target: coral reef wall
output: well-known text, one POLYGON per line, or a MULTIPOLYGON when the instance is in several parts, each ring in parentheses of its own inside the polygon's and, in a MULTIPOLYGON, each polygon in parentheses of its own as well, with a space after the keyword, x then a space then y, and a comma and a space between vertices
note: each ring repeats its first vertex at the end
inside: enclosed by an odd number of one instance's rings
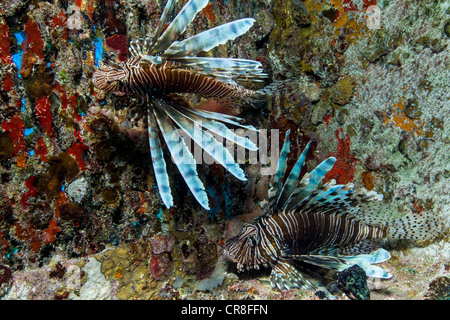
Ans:
MULTIPOLYGON (((164 5, 160 0, 13 0, 0 2, 0 296, 6 299, 177 299, 189 297, 207 299, 265 298, 270 299, 312 299, 315 293, 304 290, 276 291, 256 276, 238 277, 222 257, 221 246, 227 237, 262 212, 259 203, 267 197, 267 177, 261 176, 259 164, 244 164, 248 182, 238 181, 217 165, 201 166, 200 173, 210 197, 212 211, 205 211, 194 200, 175 172, 177 207, 166 210, 159 197, 154 179, 146 134, 139 122, 130 121, 130 108, 140 103, 128 97, 107 97, 92 86, 91 76, 101 60, 122 61, 128 57, 128 41, 152 34, 164 5)), ((246 58, 260 61, 270 76, 265 85, 275 82, 283 89, 259 110, 244 107, 234 112, 256 127, 280 130, 280 140, 289 128, 292 133, 293 151, 299 151, 311 140, 313 151, 308 159, 311 167, 331 155, 338 159, 328 178, 379 192, 392 209, 392 214, 431 212, 440 218, 445 226, 449 224, 450 130, 450 7, 447 1, 355 0, 211 0, 185 32, 187 36, 237 18, 252 17, 257 20, 250 32, 229 43, 214 49, 217 56, 246 58)), ((447 297, 450 248, 448 236, 438 241, 424 244, 386 243, 394 257, 384 264, 395 279, 370 283, 373 299, 417 299, 447 297)))

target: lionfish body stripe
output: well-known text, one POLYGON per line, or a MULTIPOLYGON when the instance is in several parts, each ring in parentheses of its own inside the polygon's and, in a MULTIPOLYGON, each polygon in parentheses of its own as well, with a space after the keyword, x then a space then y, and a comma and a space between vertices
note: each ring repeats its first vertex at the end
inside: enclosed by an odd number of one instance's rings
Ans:
MULTIPOLYGON (((188 159, 193 159, 188 142, 175 131, 182 129, 190 139, 195 140, 193 128, 211 131, 252 150, 258 149, 247 137, 223 133, 231 130, 226 126, 230 124, 253 130, 252 126, 243 126, 242 119, 213 112, 201 111, 184 106, 176 102, 174 95, 188 93, 227 102, 242 99, 246 101, 247 97, 257 93, 238 84, 240 80, 260 81, 268 76, 262 72, 262 64, 253 60, 232 58, 196 57, 197 53, 210 50, 218 45, 234 39, 248 31, 256 20, 245 18, 224 24, 181 41, 176 41, 200 10, 208 4, 208 0, 189 0, 165 29, 166 19, 171 16, 176 6, 176 0, 168 0, 153 38, 145 38, 131 41, 129 50, 132 56, 124 62, 101 66, 93 75, 93 83, 95 87, 108 93, 142 97, 146 98, 148 112, 145 113, 148 119, 147 124, 156 128, 148 128, 150 149, 156 182, 163 201, 167 208, 172 206, 173 202, 166 165, 162 155, 159 133, 161 133, 170 153, 174 150, 179 150, 172 143, 172 138, 176 138, 182 149, 186 151, 188 159)), ((204 186, 199 178, 194 163, 174 162, 194 196, 205 209, 210 209, 204 186)), ((234 161, 224 167, 239 179, 244 180, 243 172, 234 161)), ((212 157, 221 164, 222 152, 213 152, 212 157)), ((204 132, 203 136, 211 140, 212 135, 204 132)), ((203 150, 208 146, 204 143, 200 143, 203 150)), ((210 142, 218 146, 218 141, 210 142)))
MULTIPOLYGON (((323 179, 336 160, 332 157, 319 164, 320 169, 307 173, 308 179, 300 179, 283 201, 279 203, 281 190, 288 190, 293 181, 288 179, 282 184, 281 180, 285 173, 290 144, 287 133, 281 159, 270 190, 267 211, 251 224, 245 224, 240 233, 226 242, 224 248, 224 255, 237 265, 239 271, 267 266, 272 268, 270 279, 272 286, 281 289, 297 288, 301 287, 316 288, 295 266, 300 262, 307 267, 316 266, 341 271, 355 264, 360 265, 370 277, 391 278, 390 274, 375 264, 386 261, 390 256, 389 252, 381 248, 372 252, 373 248, 372 241, 384 238, 401 239, 426 240, 436 236, 440 229, 436 219, 428 215, 410 215, 397 219, 391 219, 388 214, 389 208, 380 201, 376 201, 376 195, 362 190, 356 193, 350 185, 335 185, 334 180, 322 185, 323 179), (297 202, 291 201, 295 193, 297 202)), ((297 163, 292 170, 296 170, 297 163)), ((288 177, 298 176, 294 174, 288 177)))
POLYGON ((234 84, 224 83, 204 73, 194 72, 188 69, 177 67, 177 63, 173 62, 166 62, 161 65, 147 64, 143 64, 136 67, 135 61, 131 60, 120 64, 121 69, 106 71, 109 73, 97 74, 94 78, 94 83, 99 89, 112 92, 118 92, 140 96, 145 95, 162 95, 174 93, 194 93, 211 97, 219 97, 223 98, 228 97, 238 98, 244 95, 250 95, 256 93, 234 84))

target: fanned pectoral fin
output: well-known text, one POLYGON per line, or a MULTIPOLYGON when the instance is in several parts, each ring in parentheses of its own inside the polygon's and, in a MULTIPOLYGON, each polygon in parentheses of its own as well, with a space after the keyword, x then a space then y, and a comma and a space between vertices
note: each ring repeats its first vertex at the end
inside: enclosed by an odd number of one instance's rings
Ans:
POLYGON ((237 178, 243 181, 247 180, 243 171, 240 167, 234 160, 228 149, 216 140, 213 135, 205 131, 197 124, 184 117, 185 116, 169 104, 165 104, 164 110, 175 123, 194 141, 208 154, 218 163, 220 164, 237 178))
POLYGON ((200 126, 238 145, 250 150, 254 151, 258 150, 257 145, 251 141, 248 137, 238 136, 234 131, 230 130, 227 126, 220 122, 215 120, 211 120, 208 116, 203 116, 199 114, 194 112, 193 109, 186 108, 181 106, 177 106, 177 110, 185 117, 188 118, 200 126))
POLYGON ((280 290, 286 290, 296 288, 304 288, 316 290, 316 286, 314 285, 301 274, 293 265, 290 261, 286 259, 280 258, 272 267, 272 271, 270 277, 270 281, 273 288, 277 288, 280 290))
POLYGON ((379 249, 369 254, 363 254, 351 256, 334 256, 312 255, 292 255, 291 258, 324 268, 330 269, 334 269, 338 271, 342 271, 356 264, 363 268, 367 275, 368 276, 376 278, 391 278, 392 275, 379 266, 374 266, 373 264, 384 262, 390 258, 389 252, 383 249, 379 249))
POLYGON ((164 158, 163 153, 158 135, 157 126, 155 118, 150 109, 148 115, 148 126, 149 142, 152 161, 155 176, 159 192, 162 199, 166 207, 169 208, 173 205, 173 199, 169 183, 169 179, 164 158))
POLYGON ((156 100, 157 101, 153 101, 154 108, 153 109, 157 122, 160 128, 165 141, 174 161, 177 166, 187 185, 197 200, 205 209, 209 210, 209 204, 208 197, 203 184, 199 178, 197 172, 195 159, 186 144, 183 137, 178 133, 177 128, 173 125, 172 121, 162 109, 163 107, 160 102, 156 100))
POLYGON ((243 120, 241 118, 225 114, 209 111, 205 110, 191 109, 190 111, 195 114, 201 117, 212 120, 216 120, 221 122, 230 124, 247 130, 258 132, 259 130, 254 127, 255 126, 249 125, 244 125, 241 123, 239 123, 243 120))

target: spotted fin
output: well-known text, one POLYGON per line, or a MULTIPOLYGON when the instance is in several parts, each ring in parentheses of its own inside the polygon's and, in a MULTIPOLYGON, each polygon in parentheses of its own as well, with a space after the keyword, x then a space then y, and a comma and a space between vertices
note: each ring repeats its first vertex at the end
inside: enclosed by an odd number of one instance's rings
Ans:
POLYGON ((234 161, 233 157, 225 146, 216 140, 213 135, 204 130, 197 124, 184 117, 182 114, 169 103, 165 103, 164 111, 179 127, 209 155, 237 178, 242 181, 246 181, 247 180, 243 171, 238 164, 234 161))
POLYGON ((331 182, 323 186, 317 190, 305 201, 300 206, 305 209, 312 210, 319 212, 327 212, 336 215, 345 215, 370 226, 381 226, 387 228, 387 237, 391 239, 408 239, 416 241, 426 241, 438 237, 442 231, 442 225, 440 220, 430 212, 423 212, 419 214, 410 213, 400 218, 393 218, 394 213, 388 204, 381 201, 382 196, 372 191, 370 192, 364 189, 354 190, 352 182, 346 185, 335 185, 331 182))
POLYGON ((208 4, 209 0, 189 0, 186 4, 180 11, 174 19, 163 33, 159 38, 154 46, 151 50, 150 55, 154 55, 164 51, 171 46, 174 41, 184 32, 186 28, 193 20, 197 13, 201 10, 208 4))
POLYGON ((174 58, 188 56, 194 56, 203 51, 207 52, 208 51, 221 44, 225 44, 228 40, 233 40, 239 36, 247 32, 256 20, 249 18, 244 18, 238 20, 232 21, 202 32, 182 41, 177 41, 170 45, 164 53, 162 57, 169 58, 174 58))
POLYGON ((169 183, 169 179, 163 154, 158 134, 156 121, 153 113, 149 109, 148 116, 148 126, 149 142, 152 161, 153 166, 156 180, 159 192, 161 196, 163 202, 167 208, 173 207, 173 199, 169 183))
POLYGON ((280 258, 272 267, 270 278, 270 282, 273 288, 277 288, 280 290, 285 290, 297 288, 305 288, 315 290, 317 289, 315 285, 305 278, 292 264, 288 259, 280 258))
POLYGON ((158 124, 160 128, 165 141, 175 163, 189 188, 197 200, 205 209, 209 210, 209 204, 208 197, 203 184, 199 178, 197 172, 195 159, 186 144, 183 138, 177 131, 177 129, 172 122, 163 109, 164 107, 160 100, 154 99, 156 100, 152 100, 154 108, 153 110, 158 124), (180 152, 183 156, 179 156, 180 152))
POLYGON ((418 214, 408 214, 398 219, 392 219, 387 223, 388 227, 388 237, 395 239, 408 239, 416 241, 427 241, 439 237, 443 232, 443 224, 441 220, 430 212, 422 212, 418 214))

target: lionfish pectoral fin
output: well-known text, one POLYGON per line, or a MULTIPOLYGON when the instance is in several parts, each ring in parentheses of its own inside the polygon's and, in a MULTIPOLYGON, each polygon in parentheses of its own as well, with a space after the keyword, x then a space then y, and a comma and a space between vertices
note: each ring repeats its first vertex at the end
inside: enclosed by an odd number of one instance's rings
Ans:
POLYGON ((231 130, 224 124, 219 121, 213 120, 206 116, 193 112, 193 109, 186 108, 181 106, 180 105, 177 109, 184 117, 188 118, 197 124, 217 135, 222 137, 229 141, 234 143, 247 149, 254 151, 258 150, 257 146, 249 137, 245 137, 238 135, 235 131, 231 130))
POLYGON ((187 134, 189 138, 199 145, 205 152, 237 178, 242 181, 247 181, 244 172, 236 162, 235 162, 233 157, 227 148, 223 144, 218 142, 212 134, 202 129, 199 125, 187 118, 173 106, 169 103, 166 102, 164 110, 169 117, 187 134))
MULTIPOLYGON (((382 268, 373 264, 381 263, 386 261, 391 258, 390 253, 386 250, 381 248, 374 251, 369 254, 364 254, 346 257, 343 257, 346 263, 346 267, 348 267, 356 264, 362 268, 363 268, 366 273, 366 275, 371 277, 376 278, 388 279, 394 276, 382 268)), ((341 266, 337 271, 341 271, 345 269, 345 266, 341 266)))
POLYGON ((276 263, 272 265, 272 271, 270 277, 270 282, 273 288, 277 288, 280 290, 286 290, 296 288, 305 288, 315 290, 318 288, 304 277, 294 266, 288 259, 280 258, 276 263))
POLYGON ((381 278, 387 279, 392 277, 392 275, 382 268, 378 266, 374 266, 373 264, 384 262, 391 257, 388 251, 384 249, 379 249, 369 254, 363 254, 352 256, 333 256, 311 255, 304 255, 292 256, 292 258, 317 266, 329 269, 334 269, 338 271, 342 271, 356 264, 357 265, 364 269, 368 277, 381 278))
POLYGON ((203 184, 198 176, 195 159, 186 144, 183 137, 179 134, 177 129, 172 122, 172 121, 167 115, 164 110, 164 105, 158 100, 152 100, 153 104, 153 111, 159 127, 161 130, 162 134, 173 160, 178 168, 184 180, 198 202, 207 210, 209 210, 209 200, 203 184))
POLYGON ((243 119, 235 116, 229 115, 222 113, 215 112, 204 110, 195 109, 191 109, 191 111, 199 116, 212 120, 216 120, 225 123, 230 124, 243 129, 258 132, 259 130, 252 125, 244 125, 241 123, 243 119))
POLYGON ((150 150, 154 172, 159 192, 163 202, 167 208, 173 207, 173 199, 169 183, 169 179, 164 158, 163 153, 158 135, 157 126, 155 118, 150 109, 148 115, 148 129, 150 150))

